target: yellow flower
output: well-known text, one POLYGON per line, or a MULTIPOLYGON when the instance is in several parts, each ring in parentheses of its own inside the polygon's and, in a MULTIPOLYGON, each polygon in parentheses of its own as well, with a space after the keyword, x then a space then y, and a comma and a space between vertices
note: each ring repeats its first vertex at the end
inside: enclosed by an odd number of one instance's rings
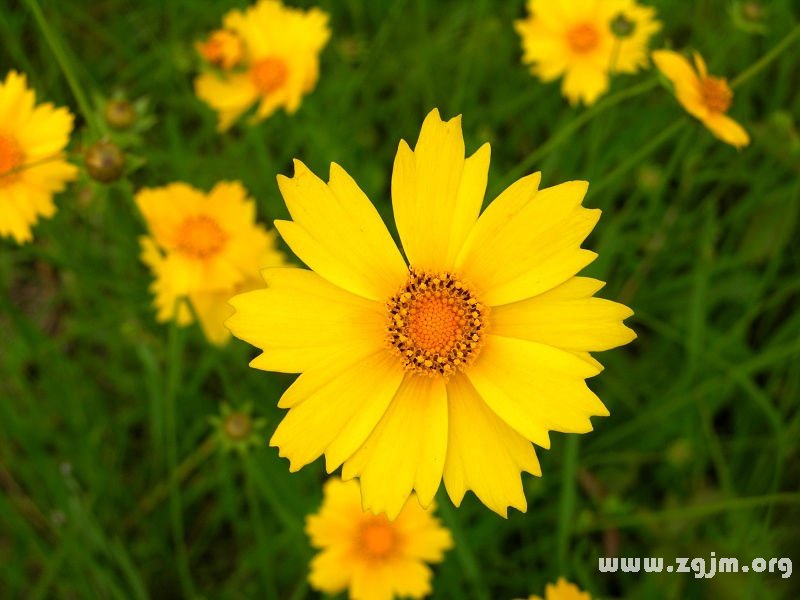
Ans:
POLYGON ((238 65, 244 59, 244 45, 239 35, 235 32, 229 30, 222 29, 212 32, 207 41, 197 44, 197 49, 199 53, 207 62, 225 69, 230 69, 238 65))
POLYGON ((77 178, 77 168, 63 159, 63 151, 68 142, 73 124, 73 117, 66 108, 56 108, 50 103, 35 105, 35 93, 27 88, 26 76, 11 70, 0 84, 0 236, 14 238, 18 244, 32 240, 32 228, 40 217, 50 217, 57 211, 52 196, 65 188, 66 183, 77 178))
POLYGON ((548 584, 545 589, 545 595, 544 599, 538 596, 530 596, 528 600, 592 600, 589 594, 580 590, 576 585, 568 582, 563 578, 559 578, 556 584, 548 584))
POLYGON ((531 65, 531 72, 547 83, 563 76, 562 92, 572 105, 580 101, 589 106, 608 90, 610 73, 634 73, 647 65, 647 48, 650 37, 660 30, 661 25, 655 18, 655 9, 638 5, 634 0, 566 0, 555 2, 548 0, 527 0, 528 17, 515 23, 523 45, 523 63, 531 65))
MULTIPOLYGON (((299 108, 303 95, 315 88, 319 71, 319 55, 330 36, 327 14, 316 8, 305 11, 284 6, 277 0, 260 0, 244 12, 234 10, 224 17, 224 30, 226 38, 226 48, 233 43, 229 35, 239 39, 243 47, 236 63, 244 62, 242 68, 221 73, 203 72, 195 81, 196 94, 219 113, 219 130, 225 131, 254 104, 259 103, 254 120, 265 119, 282 106, 288 113, 293 113, 299 108)), ((224 66, 225 57, 233 55, 219 46, 206 47, 209 61, 224 66)), ((217 39, 224 34, 218 32, 217 39)))
POLYGON ((733 93, 725 79, 708 75, 705 62, 699 53, 694 53, 695 68, 681 55, 673 51, 661 50, 653 52, 653 60, 657 67, 672 83, 678 100, 687 112, 698 119, 719 139, 737 148, 741 148, 749 144, 749 136, 742 126, 726 114, 732 104, 733 93))
POLYGON ((597 256, 579 247, 597 222, 601 211, 581 207, 588 183, 575 181, 538 191, 540 174, 530 175, 509 186, 481 215, 491 153, 487 143, 466 160, 460 116, 444 123, 435 109, 425 118, 415 150, 401 140, 391 181, 394 216, 409 268, 369 199, 342 168, 332 163, 327 185, 296 160, 294 178, 278 177, 279 186, 293 221, 276 221, 276 229, 298 257, 312 269, 265 269, 267 288, 232 298, 236 313, 227 323, 233 334, 264 350, 250 365, 260 369, 301 374, 280 399, 279 407, 290 409, 271 439, 295 471, 324 454, 329 473, 343 464, 343 478, 360 477, 365 509, 395 517, 414 489, 423 506, 429 506, 442 479, 457 506, 469 488, 491 509, 505 516, 508 505, 527 510, 520 472, 541 473, 531 442, 549 448, 549 431, 583 433, 593 429, 589 417, 609 413, 584 382, 602 368, 589 354, 630 342, 636 335, 620 322, 633 313, 623 305, 591 297, 604 285, 598 280, 573 276, 597 256))
POLYGON ((431 592, 431 571, 426 563, 441 562, 445 551, 453 546, 449 531, 441 526, 430 510, 423 510, 417 502, 408 502, 394 521, 389 521, 385 514, 375 515, 362 511, 358 483, 354 481, 343 482, 338 479, 332 479, 325 483, 323 504, 318 514, 307 517, 306 530, 313 546, 322 550, 311 562, 310 582, 314 588, 329 594, 336 594, 349 588, 351 600, 391 600, 395 597, 422 598, 431 592))
POLYGON ((163 322, 175 318, 181 326, 192 322, 192 312, 183 303, 177 304, 179 298, 187 296, 208 340, 221 345, 230 337, 223 323, 233 312, 227 302, 234 294, 260 287, 259 269, 284 264, 283 255, 275 248, 275 235, 255 222, 255 204, 239 182, 221 182, 206 194, 183 183, 174 183, 162 188, 144 189, 137 193, 136 202, 146 221, 151 236, 142 238, 142 260, 153 271, 154 279, 151 290, 154 294, 158 320, 163 322))

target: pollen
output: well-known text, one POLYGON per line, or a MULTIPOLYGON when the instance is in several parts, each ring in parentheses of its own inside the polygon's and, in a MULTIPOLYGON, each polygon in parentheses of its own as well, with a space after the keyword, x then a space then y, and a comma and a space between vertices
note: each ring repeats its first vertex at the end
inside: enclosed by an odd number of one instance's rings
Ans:
POLYGON ((599 45, 600 37, 597 27, 590 23, 582 23, 572 27, 567 33, 567 41, 571 49, 575 52, 580 54, 584 54, 593 50, 599 45))
POLYGON ((199 259, 207 259, 221 251, 228 239, 227 235, 213 218, 205 215, 194 215, 186 218, 178 227, 176 233, 176 249, 181 252, 191 257, 199 259))
POLYGON ((724 113, 730 108, 733 97, 733 92, 725 79, 709 76, 701 79, 700 88, 701 95, 705 105, 711 112, 718 113, 724 113))
POLYGON ((254 62, 251 67, 250 72, 251 79, 259 93, 263 95, 269 94, 279 89, 285 84, 288 77, 288 69, 284 60, 273 57, 269 57, 254 62))
POLYGON ((487 311, 469 287, 452 274, 418 272, 411 269, 408 281, 387 303, 389 315, 387 330, 388 343, 400 357, 406 369, 420 374, 450 376, 465 366, 476 356, 484 337, 487 311))
POLYGON ((25 157, 19 145, 14 138, 8 135, 0 134, 0 187, 7 185, 16 181, 19 177, 19 173, 13 171, 24 164, 25 157))
POLYGON ((361 525, 358 538, 358 543, 363 554, 372 559, 385 559, 397 550, 399 540, 394 527, 384 513, 380 515, 369 518, 361 525))

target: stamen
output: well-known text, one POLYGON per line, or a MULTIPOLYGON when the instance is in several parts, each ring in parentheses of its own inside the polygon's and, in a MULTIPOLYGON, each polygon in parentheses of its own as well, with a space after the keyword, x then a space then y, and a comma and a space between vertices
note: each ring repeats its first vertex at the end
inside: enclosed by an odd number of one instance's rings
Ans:
POLYGON ((25 156, 16 140, 12 136, 8 135, 0 134, 0 187, 11 184, 21 177, 19 172, 12 172, 24 164, 25 156))
POLYGON ((573 27, 567 33, 567 40, 571 48, 574 52, 582 54, 587 53, 594 49, 598 46, 600 40, 600 36, 596 27, 590 23, 582 23, 573 27))
POLYGON ((724 113, 730 108, 733 98, 733 93, 725 79, 708 76, 701 80, 700 90, 704 103, 709 110, 716 113, 724 113))
POLYGON ((175 236, 176 240, 175 244, 177 250, 197 259, 206 259, 218 253, 223 247, 227 241, 228 237, 213 218, 205 215, 197 215, 186 218, 178 227, 175 236))
POLYGON ((421 374, 449 376, 462 369, 477 355, 484 336, 488 309, 480 303, 470 288, 451 273, 435 273, 417 272, 412 268, 407 283, 387 304, 389 315, 387 331, 387 340, 391 348, 398 354, 407 370, 421 374))
POLYGON ((288 77, 288 69, 285 61, 279 58, 269 57, 254 62, 251 67, 250 74, 253 82, 260 94, 265 95, 274 92, 284 85, 288 77))
POLYGON ((393 553, 396 549, 398 544, 398 537, 391 522, 390 522, 384 514, 372 517, 363 523, 359 532, 359 542, 361 550, 370 558, 375 559, 382 559, 387 557, 393 553))

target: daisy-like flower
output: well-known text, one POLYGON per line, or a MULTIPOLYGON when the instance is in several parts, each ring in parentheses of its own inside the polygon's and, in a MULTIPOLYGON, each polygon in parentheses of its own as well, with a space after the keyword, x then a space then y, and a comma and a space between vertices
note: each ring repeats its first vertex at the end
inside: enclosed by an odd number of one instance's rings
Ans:
POLYGON ((589 106, 608 90, 610 75, 614 73, 634 73, 648 64, 647 56, 649 39, 662 27, 655 17, 655 9, 637 4, 634 0, 566 0, 555 2, 548 0, 527 0, 528 17, 514 24, 522 40, 524 63, 530 65, 531 72, 546 83, 563 76, 562 92, 572 105, 580 101, 589 106))
POLYGON ((223 322, 233 313, 227 302, 234 294, 263 286, 258 273, 261 268, 284 264, 284 258, 275 245, 275 235, 256 223, 256 206, 239 182, 220 182, 207 194, 183 183, 174 183, 161 188, 143 189, 136 194, 136 202, 147 224, 150 234, 141 239, 143 262, 150 267, 155 279, 151 288, 154 294, 158 320, 163 322, 175 318, 181 326, 192 322, 192 310, 197 316, 208 340, 222 345, 230 336, 223 322), (193 310, 178 300, 184 297, 190 301, 193 310))
POLYGON ((396 597, 409 598, 422 598, 431 592, 431 570, 427 563, 441 562, 445 551, 453 546, 449 531, 441 526, 430 510, 425 510, 416 502, 407 502, 395 520, 390 521, 385 514, 375 515, 362 510, 359 486, 356 481, 343 482, 338 479, 332 479, 325 483, 323 504, 318 514, 307 517, 306 530, 313 546, 322 550, 311 562, 310 583, 316 589, 329 594, 336 594, 349 588, 349 595, 352 600, 391 600, 396 597))
POLYGON ((748 145, 750 140, 748 134, 741 125, 727 115, 733 100, 733 92, 725 79, 709 75, 705 62, 699 53, 694 53, 694 69, 687 59, 680 54, 669 50, 659 50, 652 53, 653 60, 657 67, 673 84, 676 97, 685 110, 704 124, 714 136, 738 149, 748 145))
POLYGON ((213 33, 208 41, 198 46, 201 56, 211 64, 225 70, 204 72, 195 79, 195 93, 218 113, 220 131, 225 131, 253 105, 258 104, 254 120, 265 119, 282 106, 290 115, 299 108, 303 96, 315 88, 319 73, 319 55, 329 38, 328 15, 315 7, 306 11, 285 6, 278 0, 260 0, 246 11, 232 10, 224 16, 224 28, 213 33))
POLYGON ((481 215, 491 153, 487 143, 466 160, 460 116, 444 123, 435 109, 425 118, 415 150, 401 140, 392 175, 393 211, 408 265, 369 199, 342 168, 332 163, 327 185, 296 160, 294 178, 277 177, 292 220, 276 222, 276 228, 297 256, 312 269, 266 269, 267 288, 232 298, 236 313, 227 323, 233 334, 264 350, 250 365, 260 369, 301 374, 282 396, 279 406, 290 410, 270 439, 295 471, 324 454, 329 473, 343 464, 343 479, 360 478, 365 509, 395 517, 414 489, 423 506, 429 506, 442 480, 456 506, 469 488, 491 509, 505 516, 508 505, 527 510, 520 472, 541 473, 531 442, 549 448, 549 431, 584 433, 593 429, 589 417, 609 413, 583 380, 599 373, 602 366, 588 354, 630 342, 636 335, 621 322, 633 313, 623 305, 592 297, 604 283, 574 275, 597 256, 579 247, 599 219, 600 211, 581 207, 588 183, 577 181, 539 190, 540 174, 530 175, 512 184, 481 215))
POLYGON ((534 595, 530 596, 528 600, 591 600, 590 595, 586 592, 581 591, 576 585, 568 582, 563 578, 559 578, 555 584, 548 584, 545 588, 545 594, 544 598, 534 595))
POLYGON ((73 115, 65 108, 56 108, 50 103, 36 105, 35 93, 27 87, 25 76, 11 70, 0 84, 0 236, 13 238, 19 244, 32 240, 32 228, 40 217, 51 217, 56 210, 52 195, 63 190, 68 182, 76 178, 78 169, 64 159, 63 151, 68 142, 73 124, 73 115))

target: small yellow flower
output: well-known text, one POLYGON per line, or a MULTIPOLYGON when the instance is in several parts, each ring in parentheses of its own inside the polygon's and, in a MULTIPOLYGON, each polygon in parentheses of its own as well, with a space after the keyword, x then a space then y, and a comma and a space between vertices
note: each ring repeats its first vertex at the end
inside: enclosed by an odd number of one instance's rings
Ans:
POLYGON ((562 77, 562 92, 572 105, 580 101, 590 106, 608 90, 610 73, 634 73, 647 65, 647 52, 649 40, 661 28, 653 8, 640 6, 633 0, 527 0, 528 17, 515 23, 523 45, 523 63, 531 65, 531 72, 546 82, 562 77))
POLYGON ((319 55, 329 38, 328 15, 315 7, 307 11, 284 6, 279 0, 261 0, 243 12, 234 9, 224 17, 224 30, 215 34, 201 52, 210 62, 223 66, 234 58, 239 58, 232 64, 242 64, 240 68, 221 73, 203 72, 195 81, 195 90, 198 96, 219 113, 219 130, 225 131, 254 104, 259 103, 254 119, 262 121, 282 106, 288 113, 293 113, 299 108, 303 96, 315 87, 319 72, 319 55), (232 51, 235 37, 243 44, 241 52, 232 51))
POLYGON ((313 546, 322 550, 311 562, 310 583, 316 589, 329 594, 337 594, 349 588, 349 595, 352 600, 391 600, 396 597, 420 599, 431 592, 431 569, 426 563, 441 562, 445 551, 453 546, 449 531, 441 526, 432 513, 432 508, 426 511, 413 499, 407 503, 394 521, 389 521, 385 514, 375 515, 362 511, 359 484, 355 481, 342 482, 338 479, 331 479, 325 484, 323 504, 318 514, 307 517, 306 530, 313 546))
POLYGON ((25 76, 11 70, 0 84, 0 236, 11 237, 19 244, 32 240, 32 228, 40 217, 50 217, 57 211, 52 196, 65 188, 66 183, 76 178, 78 169, 63 158, 63 151, 68 142, 73 124, 73 117, 66 108, 56 108, 50 103, 35 105, 35 93, 27 87, 25 76))
POLYGON ((146 221, 151 236, 142 238, 142 259, 151 269, 154 275, 153 288, 158 321, 167 321, 175 317, 182 326, 193 320, 189 308, 177 300, 187 296, 208 340, 221 345, 230 337, 223 323, 233 312, 227 302, 232 295, 263 286, 258 273, 261 268, 284 264, 283 255, 275 248, 275 235, 255 222, 255 204, 239 182, 221 182, 206 194, 183 183, 174 183, 162 188, 144 189, 137 193, 136 202, 146 221))
POLYGON ((214 65, 227 70, 236 66, 243 60, 245 51, 244 44, 241 37, 235 32, 227 29, 221 29, 212 32, 207 41, 203 42, 197 44, 197 50, 204 60, 214 65))
POLYGON ((686 111, 699 120, 719 139, 737 148, 741 148, 749 144, 749 136, 742 126, 726 114, 732 105, 733 92, 725 79, 712 76, 708 74, 705 62, 699 53, 694 53, 694 69, 686 58, 675 52, 667 50, 653 51, 653 60, 659 69, 673 84, 676 97, 686 111))
POLYGON ((568 582, 563 578, 559 578, 556 584, 548 584, 545 589, 545 595, 544 599, 538 596, 533 595, 529 597, 529 600, 591 600, 590 595, 586 592, 581 591, 576 585, 568 582))
POLYGON ((542 474, 531 442, 549 448, 549 431, 584 433, 592 430, 591 417, 609 412, 584 381, 603 369, 589 354, 630 342, 636 335, 621 322, 633 312, 620 304, 593 297, 604 283, 575 275, 597 256, 580 246, 598 221, 601 211, 581 206, 589 184, 575 181, 539 190, 540 174, 528 175, 510 186, 481 214, 490 163, 490 149, 487 143, 466 159, 460 116, 445 123, 435 109, 425 118, 415 150, 401 140, 392 173, 392 205, 407 264, 373 205, 351 177, 334 163, 327 184, 296 160, 294 178, 277 177, 292 220, 274 224, 294 253, 311 269, 266 269, 267 288, 232 298, 236 313, 227 323, 233 334, 264 350, 251 364, 254 368, 301 374, 282 396, 278 407, 290 409, 270 440, 296 471, 324 454, 329 473, 343 465, 343 479, 359 477, 366 510, 395 517, 414 490, 423 506, 429 506, 442 481, 455 505, 471 490, 491 509, 505 516, 508 505, 527 510, 520 473, 542 474))

